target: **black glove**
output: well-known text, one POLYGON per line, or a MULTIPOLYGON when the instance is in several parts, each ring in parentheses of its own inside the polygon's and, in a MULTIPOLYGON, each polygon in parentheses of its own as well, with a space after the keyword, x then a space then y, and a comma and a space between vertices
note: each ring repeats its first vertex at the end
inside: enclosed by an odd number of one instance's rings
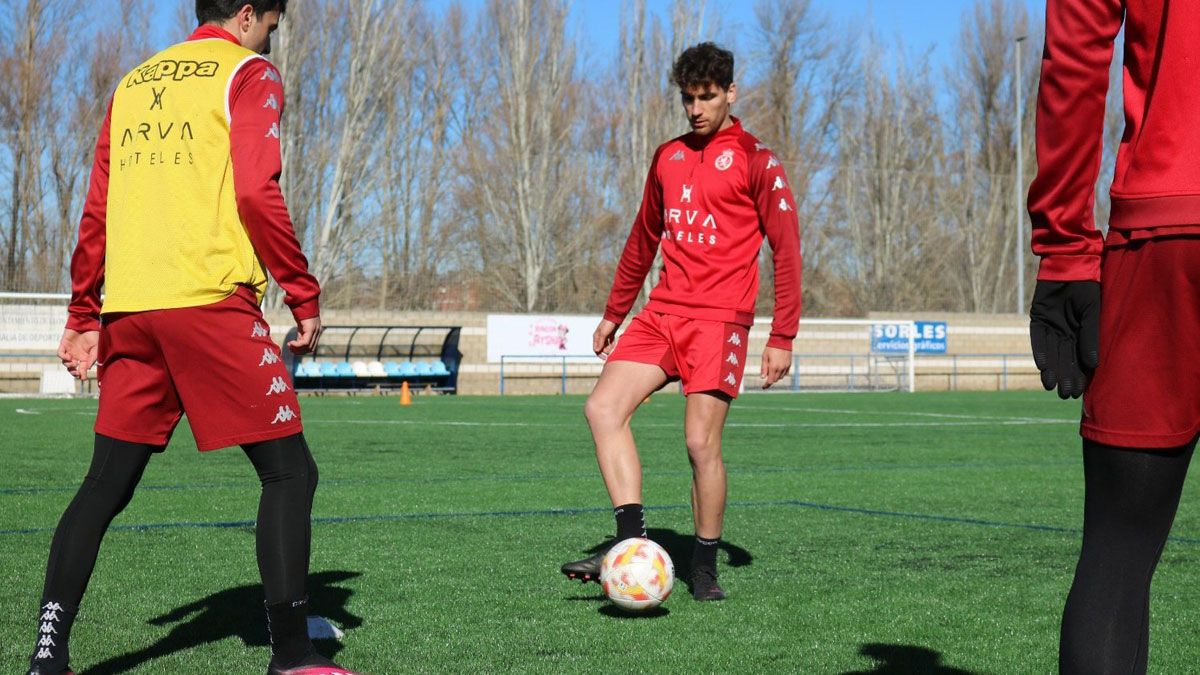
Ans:
POLYGON ((1057 386, 1060 399, 1077 398, 1083 394, 1087 379, 1099 364, 1099 334, 1101 290, 1099 283, 1092 281, 1037 281, 1030 313, 1030 337, 1035 364, 1040 371, 1042 383, 1046 390, 1052 390, 1057 386))

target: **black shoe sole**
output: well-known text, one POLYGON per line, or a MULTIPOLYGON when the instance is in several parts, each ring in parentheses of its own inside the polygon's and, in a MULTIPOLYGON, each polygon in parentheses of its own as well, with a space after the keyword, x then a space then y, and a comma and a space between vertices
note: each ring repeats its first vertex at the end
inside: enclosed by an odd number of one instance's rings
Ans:
POLYGON ((593 582, 600 583, 600 576, 599 572, 593 572, 574 570, 570 570, 563 566, 559 571, 573 581, 577 580, 585 584, 589 582, 593 582))

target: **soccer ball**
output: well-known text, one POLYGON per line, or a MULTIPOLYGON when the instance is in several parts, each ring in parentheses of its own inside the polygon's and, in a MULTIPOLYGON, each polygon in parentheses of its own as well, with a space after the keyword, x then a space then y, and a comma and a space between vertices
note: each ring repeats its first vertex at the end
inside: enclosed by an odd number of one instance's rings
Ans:
POLYGON ((617 605, 627 610, 644 611, 656 607, 666 600, 671 591, 674 579, 673 563, 665 550, 653 541, 643 538, 629 538, 614 545, 605 556, 601 568, 600 581, 607 596, 617 605))

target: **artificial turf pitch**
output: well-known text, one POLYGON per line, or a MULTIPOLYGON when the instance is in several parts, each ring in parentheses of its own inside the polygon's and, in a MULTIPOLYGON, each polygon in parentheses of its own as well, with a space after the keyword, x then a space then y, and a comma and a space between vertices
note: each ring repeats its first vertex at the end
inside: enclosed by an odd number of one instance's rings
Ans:
MULTIPOLYGON (((745 396, 733 405, 725 443, 730 499, 721 561, 728 601, 696 604, 681 579, 659 613, 633 618, 612 609, 595 584, 569 583, 557 569, 605 538, 614 527, 578 398, 419 397, 412 407, 398 407, 395 398, 304 398, 306 432, 322 473, 314 513, 311 608, 345 630, 343 640, 319 644, 347 665, 375 675, 404 672, 576 672, 1047 673, 1055 671, 1058 622, 1079 546, 1083 489, 1075 403, 1063 403, 1045 393, 820 394, 745 396)), ((237 448, 198 456, 184 424, 166 453, 152 461, 136 497, 109 533, 72 639, 72 663, 80 673, 263 673, 268 654, 252 539, 258 480, 237 448)), ((0 668, 16 673, 29 654, 50 534, 90 461, 92 400, 0 400, 0 636, 0 668)), ((1193 672, 1200 659, 1200 496, 1192 479, 1154 583, 1150 672, 1193 672)), ((689 469, 682 440, 682 396, 655 395, 636 417, 651 535, 668 547, 683 578, 690 553, 689 469)))

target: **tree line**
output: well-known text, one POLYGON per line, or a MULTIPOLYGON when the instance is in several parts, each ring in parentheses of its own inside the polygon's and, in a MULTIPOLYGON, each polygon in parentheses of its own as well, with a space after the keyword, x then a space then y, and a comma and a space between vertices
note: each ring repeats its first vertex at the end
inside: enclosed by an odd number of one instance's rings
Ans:
MULTIPOLYGON (((639 202, 650 156, 658 144, 687 130, 669 72, 673 57, 688 45, 710 38, 736 51, 739 98, 733 110, 780 157, 792 182, 802 229, 805 315, 858 315, 875 310, 1002 312, 1016 309, 1016 57, 1021 52, 1023 192, 1035 174, 1033 123, 1042 28, 1021 0, 977 0, 959 19, 959 34, 943 64, 899 41, 835 22, 811 0, 759 0, 750 26, 725 26, 716 3, 674 1, 665 17, 649 10, 644 0, 622 0, 618 48, 599 52, 571 27, 567 0, 488 0, 475 8, 412 0, 292 0, 270 56, 284 74, 287 101, 283 128, 284 190, 299 237, 325 290, 324 306, 393 309, 473 308, 498 311, 599 312, 639 202)), ((165 4, 142 1, 0 0, 0 138, 0 291, 68 291, 68 267, 99 123, 118 77, 155 50, 147 17, 165 4)), ((1106 184, 1122 119, 1113 104, 1100 183, 1106 184)), ((172 40, 193 29, 192 2, 178 2, 172 40)), ((760 311, 772 305, 770 255, 763 251, 760 311)), ((1106 222, 1106 190, 1097 191, 1097 222, 1106 222)), ((1023 273, 1031 287, 1037 261, 1027 254, 1023 273)))

